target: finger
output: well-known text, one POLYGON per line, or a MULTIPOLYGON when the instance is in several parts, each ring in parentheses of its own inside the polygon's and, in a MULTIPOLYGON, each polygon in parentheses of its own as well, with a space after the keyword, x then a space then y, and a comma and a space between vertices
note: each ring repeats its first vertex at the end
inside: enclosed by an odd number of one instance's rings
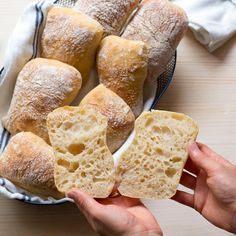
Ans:
POLYGON ((197 166, 205 171, 206 171, 207 174, 209 174, 213 171, 217 170, 220 168, 220 164, 216 161, 211 158, 210 158, 204 153, 200 150, 196 143, 192 143, 194 144, 190 144, 188 148, 189 154, 190 157, 194 164, 198 165, 197 166))
POLYGON ((197 164, 194 164, 192 160, 189 158, 188 159, 185 165, 184 169, 191 173, 195 175, 199 175, 198 174, 200 170, 196 165, 197 164))
POLYGON ((197 142, 197 144, 200 150, 210 157, 214 157, 214 156, 218 155, 218 154, 214 152, 214 151, 204 144, 199 142, 197 142))
POLYGON ((100 204, 88 195, 85 193, 76 189, 72 189, 67 195, 68 197, 74 200, 77 206, 81 211, 87 215, 95 215, 95 213, 101 210, 102 206, 101 204, 100 204))
POLYGON ((198 146, 201 151, 211 158, 218 162, 222 164, 226 164, 226 165, 230 164, 230 162, 222 157, 222 156, 215 152, 210 148, 206 145, 201 143, 197 143, 198 146))
POLYGON ((184 205, 188 206, 192 208, 194 207, 194 196, 191 194, 181 191, 178 190, 174 196, 173 195, 172 200, 174 200, 184 205))
POLYGON ((130 198, 122 196, 121 196, 117 198, 98 199, 96 199, 100 204, 105 205, 115 205, 119 206, 123 208, 127 208, 138 205, 142 205, 141 201, 138 199, 130 198))
POLYGON ((180 183, 184 186, 190 189, 194 190, 196 186, 196 177, 195 177, 190 174, 186 172, 183 172, 182 176, 180 180, 180 183))

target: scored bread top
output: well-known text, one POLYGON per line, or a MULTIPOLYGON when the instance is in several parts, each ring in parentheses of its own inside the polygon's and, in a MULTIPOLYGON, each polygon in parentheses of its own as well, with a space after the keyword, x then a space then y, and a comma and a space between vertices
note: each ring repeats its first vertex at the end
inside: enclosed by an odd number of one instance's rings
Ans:
POLYGON ((135 137, 132 143, 122 155, 118 162, 117 173, 117 177, 120 184, 118 189, 121 194, 129 197, 153 199, 163 199, 172 197, 176 192, 184 166, 188 157, 187 149, 187 145, 197 137, 198 129, 197 123, 189 117, 183 114, 164 111, 153 111, 151 112, 145 112, 135 121, 135 137))
POLYGON ((108 36, 102 40, 99 51, 97 55, 97 67, 99 78, 100 83, 104 84, 108 88, 117 94, 128 104, 137 118, 143 109, 143 90, 144 82, 146 78, 147 74, 147 62, 148 61, 146 44, 141 41, 128 40, 124 39, 117 36, 108 36))
POLYGON ((30 132, 22 132, 15 135, 10 141, 0 158, 0 176, 1 176, 11 181, 17 185, 27 190, 32 193, 37 194, 41 196, 48 197, 60 198, 64 196, 64 195, 58 192, 55 185, 54 180, 54 155, 52 147, 47 144, 44 140, 30 132))
POLYGON ((3 126, 13 135, 22 131, 29 131, 35 133, 47 142, 49 142, 48 134, 46 126, 46 120, 48 113, 61 106, 69 105, 76 97, 81 87, 82 81, 81 74, 73 67, 59 61, 40 58, 36 58, 27 63, 19 74, 16 83, 10 107, 7 114, 3 119, 3 126))
POLYGON ((111 152, 114 153, 124 142, 127 138, 129 134, 132 130, 134 126, 135 117, 129 106, 125 103, 123 99, 121 98, 115 93, 108 89, 103 85, 101 84, 89 92, 87 96, 86 95, 79 105, 85 107, 91 106, 95 109, 102 113, 102 114, 108 118, 107 137, 107 144, 111 152))
POLYGON ((99 112, 91 107, 87 108, 77 107, 64 107, 57 109, 48 115, 47 124, 51 143, 56 155, 54 176, 56 185, 60 192, 66 193, 74 187, 80 189, 93 197, 100 198, 107 198, 113 189, 115 179, 113 158, 106 144, 106 140, 107 118, 99 112))
POLYGON ((83 86, 87 81, 95 60, 96 51, 102 38, 103 32, 103 27, 99 23, 88 16, 73 9, 68 8, 64 7, 53 7, 48 13, 44 30, 42 35, 41 44, 41 53, 42 57, 51 59, 55 59, 63 62, 73 66, 79 70, 82 76, 83 82, 83 86))
POLYGON ((119 35, 121 31, 129 17, 137 6, 138 6, 139 0, 118 0, 120 1, 114 0, 78 0, 75 5, 75 8, 80 11, 88 15, 99 22, 104 28, 104 37, 108 35, 119 35))

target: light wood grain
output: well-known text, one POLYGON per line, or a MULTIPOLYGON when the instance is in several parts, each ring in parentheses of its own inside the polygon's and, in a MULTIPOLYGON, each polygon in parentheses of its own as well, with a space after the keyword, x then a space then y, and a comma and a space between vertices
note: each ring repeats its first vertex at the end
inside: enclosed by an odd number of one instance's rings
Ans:
MULTIPOLYGON (((170 87, 159 103, 158 108, 163 109, 187 113, 198 121, 200 128, 199 140, 209 145, 228 159, 236 163, 235 151, 236 147, 236 68, 235 64, 236 58, 236 37, 232 38, 226 45, 211 55, 194 39, 191 32, 188 33, 178 48, 178 62, 174 80, 170 87)), ((73 204, 67 204, 55 206, 34 206, 13 200, 9 200, 0 198, 0 236, 58 236, 75 235, 90 236, 95 235, 87 224, 85 219, 73 204)), ((202 235, 213 236, 227 236, 232 235, 213 226, 201 217, 198 213, 191 209, 168 200, 169 201, 149 201, 145 202, 154 214, 160 223, 166 236, 198 236, 202 235)), ((6 46, 7 40, 19 15, 26 4, 32 0, 9 0, 7 1, 0 1, 0 64, 2 64, 4 59, 4 50, 6 46)))

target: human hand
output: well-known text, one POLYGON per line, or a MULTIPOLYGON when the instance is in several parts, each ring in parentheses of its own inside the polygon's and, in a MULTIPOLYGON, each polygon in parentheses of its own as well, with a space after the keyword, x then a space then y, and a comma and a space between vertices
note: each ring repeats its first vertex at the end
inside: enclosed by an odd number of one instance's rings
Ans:
POLYGON ((158 236, 162 236, 162 232, 159 226, 154 217, 146 207, 142 204, 140 200, 136 199, 129 198, 121 196, 116 198, 111 198, 95 200, 86 194, 78 190, 74 189, 68 193, 68 197, 74 200, 76 204, 83 214, 84 214, 92 228, 100 235, 105 236, 158 236))
POLYGON ((187 162, 180 183, 184 186, 194 191, 194 194, 190 194, 182 191, 177 191, 177 192, 173 199, 196 210, 209 221, 218 227, 234 233, 236 233, 236 167, 232 164, 203 144, 191 144, 188 149, 190 157, 187 162))

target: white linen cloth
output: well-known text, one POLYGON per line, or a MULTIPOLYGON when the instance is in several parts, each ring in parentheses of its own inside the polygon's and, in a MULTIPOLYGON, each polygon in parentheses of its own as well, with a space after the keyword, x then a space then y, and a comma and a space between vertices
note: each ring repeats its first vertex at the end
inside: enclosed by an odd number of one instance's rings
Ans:
MULTIPOLYGON (((52 6, 55 0, 49 0, 45 1, 39 1, 32 3, 27 7, 17 23, 15 28, 9 40, 8 45, 6 50, 4 66, 0 73, 0 120, 6 113, 8 109, 10 103, 14 88, 16 80, 18 74, 26 63, 30 60, 34 58, 38 55, 38 49, 37 45, 38 39, 38 35, 42 32, 42 28, 44 24, 47 13, 52 6)), ((10 198, 14 199, 18 199, 23 201, 32 203, 37 204, 56 204, 64 202, 69 199, 56 200, 50 197, 46 199, 30 194, 22 189, 16 186, 12 183, 4 178, 0 178, 0 195, 10 198)), ((10 137, 7 131, 3 129, 0 121, 0 154, 4 149, 10 137)))
POLYGON ((221 46, 230 38, 236 33, 236 0, 172 0, 172 2, 178 5, 183 8, 186 12, 189 19, 189 26, 193 32, 197 40, 203 44, 210 52, 212 52, 221 46))

